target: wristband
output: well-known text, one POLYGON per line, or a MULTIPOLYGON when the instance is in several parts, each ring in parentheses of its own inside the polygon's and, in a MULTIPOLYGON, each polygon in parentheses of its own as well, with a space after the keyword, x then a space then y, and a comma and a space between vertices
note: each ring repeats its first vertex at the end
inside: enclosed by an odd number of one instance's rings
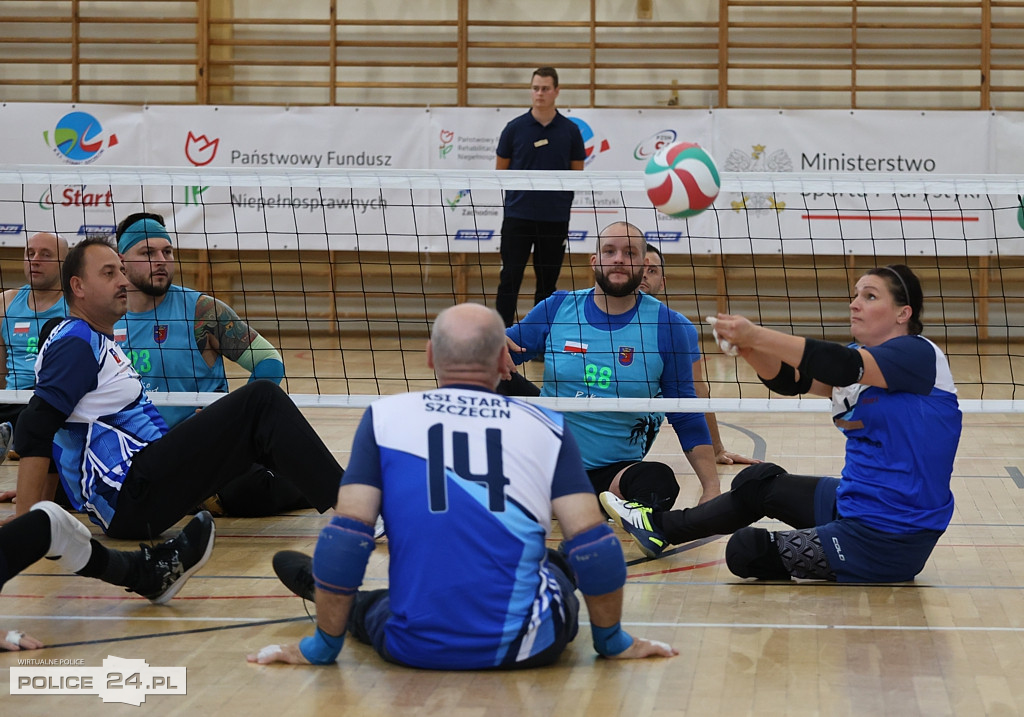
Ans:
POLYGON ((633 638, 622 629, 620 621, 609 627, 601 627, 591 624, 593 646, 598 653, 604 656, 615 656, 629 648, 633 643, 633 638))
POLYGON ((299 644, 300 651, 311 664, 318 665, 325 665, 334 663, 343 646, 345 634, 338 636, 330 636, 318 627, 314 635, 303 638, 299 644))

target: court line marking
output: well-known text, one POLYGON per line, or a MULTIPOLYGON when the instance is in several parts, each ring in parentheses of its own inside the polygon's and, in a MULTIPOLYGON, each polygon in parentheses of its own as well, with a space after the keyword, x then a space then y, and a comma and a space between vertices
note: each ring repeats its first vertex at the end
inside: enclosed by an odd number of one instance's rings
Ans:
POLYGON ((1015 466, 1005 466, 1005 469, 1019 490, 1020 489, 1024 489, 1024 473, 1022 473, 1020 469, 1015 466))
MULTIPOLYGON (((116 643, 134 641, 155 638, 171 637, 237 629, 248 627, 260 627, 279 624, 303 621, 309 621, 310 617, 296 617, 290 618, 251 621, 238 624, 155 633, 80 641, 44 645, 40 650, 116 643)), ((20 655, 22 651, 16 651, 12 653, 20 655)))
POLYGON ((754 447, 752 458, 762 461, 766 459, 767 443, 765 439, 757 433, 744 427, 725 422, 720 422, 719 425, 731 428, 749 437, 753 441, 754 447))

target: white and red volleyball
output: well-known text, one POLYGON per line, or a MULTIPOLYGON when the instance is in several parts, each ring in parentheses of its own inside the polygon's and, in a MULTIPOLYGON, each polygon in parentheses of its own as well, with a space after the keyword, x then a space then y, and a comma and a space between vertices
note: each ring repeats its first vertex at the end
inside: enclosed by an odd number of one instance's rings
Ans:
POLYGON ((650 159, 645 170, 645 184, 648 196, 656 209, 669 216, 681 218, 690 217, 700 213, 712 205, 720 191, 720 177, 714 161, 710 155, 697 144, 689 142, 676 142, 661 149, 650 159))

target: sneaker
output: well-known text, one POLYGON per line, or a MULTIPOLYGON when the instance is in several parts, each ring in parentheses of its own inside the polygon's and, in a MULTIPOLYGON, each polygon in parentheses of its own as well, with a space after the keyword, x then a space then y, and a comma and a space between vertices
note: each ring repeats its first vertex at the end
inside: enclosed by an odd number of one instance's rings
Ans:
POLYGON ((654 509, 640 503, 621 499, 610 492, 606 491, 600 494, 600 502, 608 514, 628 533, 632 536, 643 553, 649 558, 654 558, 662 552, 668 543, 664 536, 653 527, 650 521, 650 516, 654 509))
POLYGON ((277 552, 273 557, 272 564, 275 573, 285 587, 295 594, 308 601, 315 602, 315 584, 312 571, 312 557, 297 551, 286 550, 277 552))
POLYGON ((145 596, 151 603, 161 605, 170 601, 180 590, 188 579, 206 563, 212 551, 215 535, 215 524, 209 512, 203 511, 195 516, 176 537, 154 546, 140 545, 143 563, 143 577, 140 586, 131 590, 145 596))
POLYGON ((375 541, 385 537, 386 533, 386 528, 382 516, 378 515, 375 525, 374 530, 374 539, 375 541))
POLYGON ((13 441, 13 425, 10 421, 0 423, 0 465, 7 459, 9 452, 11 452, 13 441))

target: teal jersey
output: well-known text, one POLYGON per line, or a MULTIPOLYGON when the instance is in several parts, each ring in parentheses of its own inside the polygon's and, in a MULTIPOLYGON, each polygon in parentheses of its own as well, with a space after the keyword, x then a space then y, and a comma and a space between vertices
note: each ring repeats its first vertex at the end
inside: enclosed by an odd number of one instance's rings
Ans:
MULTIPOLYGON (((217 355, 213 365, 207 365, 196 343, 194 332, 196 305, 201 293, 188 288, 172 285, 159 306, 151 312, 128 313, 115 325, 114 336, 130 359, 147 392, 227 392, 228 386, 222 357, 217 355)), ((168 426, 172 427, 195 413, 195 406, 159 406, 158 410, 168 426)))
MULTIPOLYGON (((647 398, 663 397, 696 398, 691 365, 700 358, 696 330, 690 321, 647 294, 638 294, 636 307, 622 315, 607 315, 596 306, 593 289, 568 293, 558 292, 536 306, 521 322, 507 331, 510 338, 528 351, 513 358, 523 361, 541 353, 545 354, 545 374, 541 396, 647 398)), ((664 414, 648 412, 566 412, 565 420, 578 442, 587 471, 620 461, 641 461, 657 434, 664 414)), ((672 413, 668 415, 684 450, 712 442, 703 414, 672 413)))
POLYGON ((51 318, 64 318, 67 313, 66 303, 62 296, 51 308, 41 312, 36 312, 29 307, 28 300, 31 289, 28 284, 19 289, 14 299, 8 307, 0 324, 0 333, 6 348, 7 390, 26 390, 34 388, 36 380, 35 364, 39 351, 39 333, 42 326, 51 318))

